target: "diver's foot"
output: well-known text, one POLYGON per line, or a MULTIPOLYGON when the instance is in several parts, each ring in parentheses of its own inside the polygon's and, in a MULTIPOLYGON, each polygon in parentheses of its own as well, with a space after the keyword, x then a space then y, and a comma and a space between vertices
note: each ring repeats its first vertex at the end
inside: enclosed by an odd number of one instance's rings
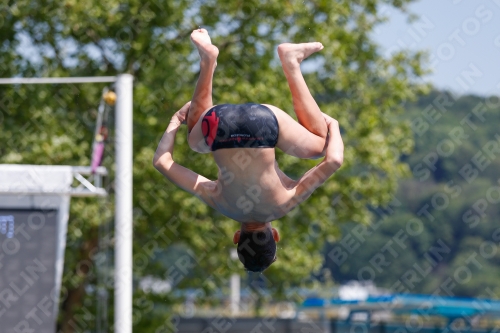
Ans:
POLYGON ((278 47, 278 54, 283 65, 284 66, 291 67, 289 66, 295 67, 299 66, 301 62, 312 54, 321 50, 324 48, 322 44, 318 42, 312 42, 310 43, 304 43, 296 44, 288 43, 280 44, 278 47))
POLYGON ((215 63, 217 59, 219 52, 218 48, 212 44, 209 36, 207 30, 203 29, 196 29, 191 34, 191 39, 194 44, 197 48, 199 52, 202 61, 207 61, 211 63, 215 63))

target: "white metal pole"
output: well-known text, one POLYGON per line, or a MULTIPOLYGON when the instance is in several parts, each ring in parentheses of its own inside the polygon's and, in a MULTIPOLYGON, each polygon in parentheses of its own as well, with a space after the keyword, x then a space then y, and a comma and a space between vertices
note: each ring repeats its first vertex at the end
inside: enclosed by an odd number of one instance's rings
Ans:
POLYGON ((235 273, 231 275, 230 286, 231 284, 231 313, 233 316, 237 316, 239 312, 240 294, 240 275, 235 273))
MULTIPOLYGON (((239 274, 235 273, 231 275, 230 284, 230 288, 231 292, 230 299, 231 315, 233 316, 237 316, 239 312, 240 302, 240 278, 239 274)), ((238 258, 237 251, 236 249, 232 248, 230 254, 231 252, 231 258, 234 260, 238 258)))
POLYGON ((117 99, 115 113, 116 111, 116 165, 115 188, 115 274, 115 298, 114 302, 115 310, 115 333, 132 333, 132 327, 132 214, 132 130, 133 112, 132 108, 133 76, 129 74, 122 74, 117 77, 116 86, 117 99))

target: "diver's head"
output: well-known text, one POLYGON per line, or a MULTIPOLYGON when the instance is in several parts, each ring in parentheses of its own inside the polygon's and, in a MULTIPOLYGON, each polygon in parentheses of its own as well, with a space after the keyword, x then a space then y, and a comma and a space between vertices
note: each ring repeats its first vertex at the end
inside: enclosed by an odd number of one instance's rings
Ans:
POLYGON ((247 270, 255 272, 262 272, 272 264, 276 259, 276 252, 277 248, 276 244, 280 239, 278 231, 274 228, 272 228, 270 222, 266 223, 242 223, 241 229, 235 232, 233 239, 233 244, 238 244, 237 251, 239 259, 247 270))

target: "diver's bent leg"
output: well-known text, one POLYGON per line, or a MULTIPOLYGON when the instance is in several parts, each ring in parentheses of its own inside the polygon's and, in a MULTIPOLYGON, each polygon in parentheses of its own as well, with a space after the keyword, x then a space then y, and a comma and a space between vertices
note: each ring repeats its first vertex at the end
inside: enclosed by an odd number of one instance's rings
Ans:
POLYGON ((292 96, 295 113, 296 113, 299 123, 312 133, 326 139, 328 131, 327 126, 320 109, 308 88, 300 69, 300 62, 313 53, 323 49, 322 43, 312 43, 294 44, 286 43, 278 46, 278 52, 282 65, 292 96))
POLYGON ((311 132, 285 112, 275 106, 267 104, 262 104, 269 108, 275 115, 278 121, 279 129, 278 141, 276 147, 280 149, 285 153, 300 158, 316 158, 324 156, 325 139, 311 132))
POLYGON ((200 65, 200 75, 192 98, 190 107, 187 118, 187 122, 188 130, 191 131, 202 113, 213 105, 212 98, 212 86, 213 76, 217 63, 218 49, 211 42, 208 32, 204 29, 193 30, 190 38, 197 48, 199 52, 201 60, 200 65))
POLYGON ((215 70, 216 64, 214 63, 204 63, 203 60, 200 66, 200 74, 193 96, 191 100, 191 105, 188 114, 187 123, 188 127, 188 131, 191 131, 194 126, 202 113, 213 105, 212 96, 212 89, 213 75, 215 70))

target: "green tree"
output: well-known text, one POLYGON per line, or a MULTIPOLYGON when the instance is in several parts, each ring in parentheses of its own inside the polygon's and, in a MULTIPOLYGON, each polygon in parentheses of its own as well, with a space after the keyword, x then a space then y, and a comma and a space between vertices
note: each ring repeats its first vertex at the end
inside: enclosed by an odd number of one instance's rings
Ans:
MULTIPOLYGON (((398 192, 395 197, 399 203, 373 221, 378 227, 362 242, 355 238, 360 245, 352 255, 356 257, 355 261, 347 260, 339 265, 336 255, 339 246, 345 251, 341 240, 326 246, 326 264, 338 281, 357 279, 370 276, 366 269, 373 273, 371 277, 378 286, 390 288, 397 292, 440 294, 445 296, 492 297, 499 294, 500 285, 497 278, 499 257, 498 242, 500 229, 497 222, 500 215, 498 173, 500 162, 498 150, 500 139, 497 125, 500 120, 498 97, 455 96, 445 91, 434 91, 419 98, 417 102, 407 104, 405 116, 413 122, 415 145, 412 155, 404 156, 412 171, 414 177, 400 181, 398 192), (448 285, 450 277, 454 286, 444 290, 440 285, 448 285), (425 117, 430 110, 437 111, 432 118, 425 117), (393 239, 398 232, 402 232, 399 243, 393 239), (394 252, 389 251, 387 245, 393 244, 394 252), (412 230, 410 221, 416 221, 412 230)), ((353 237, 354 225, 343 225, 343 237, 353 237)))
MULTIPOLYGON (((422 54, 403 51, 385 58, 370 36, 375 26, 385 20, 378 11, 383 4, 404 10, 411 0, 303 1, 209 1, 166 0, 144 1, 47 0, 35 1, 2 1, 0 76, 85 76, 112 75, 127 72, 135 76, 134 107, 134 275, 137 280, 149 275, 175 281, 175 287, 199 287, 208 295, 221 285, 218 281, 241 267, 228 258, 232 233, 239 226, 167 182, 151 165, 153 153, 170 116, 191 97, 197 77, 197 55, 188 38, 191 30, 201 25, 209 31, 220 52, 214 84, 214 102, 237 103, 251 101, 273 104, 292 112, 291 97, 275 51, 277 44, 287 41, 295 42, 320 41, 326 48, 308 61, 318 63, 317 68, 306 76, 309 87, 319 97, 321 110, 338 119, 342 128, 346 147, 344 166, 329 182, 316 191, 308 201, 276 223, 284 239, 279 245, 278 260, 265 274, 272 291, 278 294, 290 286, 298 284, 322 265, 321 249, 325 241, 339 234, 338 223, 351 221, 368 224, 374 214, 367 207, 383 205, 389 202, 400 178, 409 175, 408 166, 400 161, 400 154, 409 154, 413 146, 408 124, 398 117, 402 110, 402 102, 414 97, 423 90, 414 79, 422 75, 422 54), (176 260, 166 260, 162 251, 176 244, 183 244, 188 250, 176 260)), ((92 121, 102 85, 87 86, 21 86, 1 88, 2 143, 0 158, 3 163, 89 164, 92 121), (16 131, 25 124, 33 124, 33 131, 16 131)), ((60 323, 64 332, 74 331, 71 321, 90 297, 84 287, 96 281, 92 271, 76 271, 77 263, 87 259, 96 262, 94 252, 101 218, 96 200, 73 201, 70 220, 70 240, 66 254, 65 284, 68 294, 62 308, 60 323)), ((178 302, 173 292, 159 298, 137 291, 135 301, 135 323, 143 331, 152 330, 169 318, 164 306, 178 302)), ((216 178, 216 165, 210 157, 191 152, 181 131, 175 153, 178 162, 210 178, 216 178)), ((279 165, 290 175, 296 178, 318 161, 300 160, 278 153, 279 165)), ((109 156, 105 162, 112 169, 112 160, 109 156)))

